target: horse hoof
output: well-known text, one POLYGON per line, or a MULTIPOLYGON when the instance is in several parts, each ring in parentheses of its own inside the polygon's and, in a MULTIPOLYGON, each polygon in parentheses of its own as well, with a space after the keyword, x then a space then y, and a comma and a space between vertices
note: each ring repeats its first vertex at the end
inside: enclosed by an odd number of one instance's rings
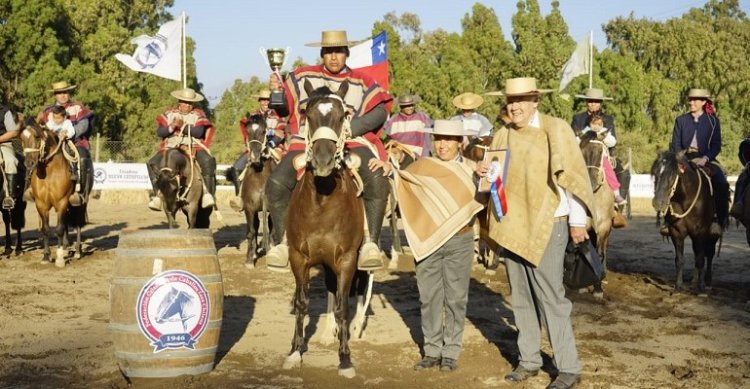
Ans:
POLYGON ((301 359, 301 354, 297 351, 295 351, 295 352, 289 355, 285 360, 282 367, 284 370, 288 370, 293 368, 296 367, 300 367, 301 365, 302 357, 301 359))
POLYGON ((61 247, 56 250, 56 255, 55 264, 57 267, 62 268, 65 266, 65 262, 64 251, 61 247))
POLYGON ((355 377, 356 375, 355 369, 352 367, 348 368, 342 369, 338 369, 338 375, 350 379, 355 377))
POLYGON ((82 259, 80 258, 82 257, 80 252, 75 252, 74 257, 72 257, 76 260, 82 259))
POLYGON ((603 300, 604 298, 604 293, 602 292, 594 292, 593 295, 593 297, 599 300, 603 300))
POLYGON ((254 269, 255 267, 255 265, 253 261, 252 260, 250 261, 246 261, 244 264, 244 266, 248 269, 254 269))

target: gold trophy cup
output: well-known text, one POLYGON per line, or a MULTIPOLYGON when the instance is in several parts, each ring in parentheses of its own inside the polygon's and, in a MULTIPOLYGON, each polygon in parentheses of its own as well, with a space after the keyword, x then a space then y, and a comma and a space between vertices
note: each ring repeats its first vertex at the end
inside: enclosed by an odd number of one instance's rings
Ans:
MULTIPOLYGON (((283 82, 280 72, 285 63, 286 59, 291 51, 290 46, 285 49, 277 48, 266 49, 260 46, 259 52, 263 58, 264 58, 274 74, 276 74, 280 82, 283 82)), ((273 108, 275 106, 284 105, 284 93, 282 89, 271 90, 269 106, 273 108)))

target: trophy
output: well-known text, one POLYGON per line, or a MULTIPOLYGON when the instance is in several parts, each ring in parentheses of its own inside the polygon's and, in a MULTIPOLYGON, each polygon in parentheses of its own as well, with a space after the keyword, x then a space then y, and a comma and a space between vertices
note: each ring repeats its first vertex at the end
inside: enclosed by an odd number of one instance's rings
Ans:
MULTIPOLYGON (((289 46, 285 49, 277 48, 266 49, 260 46, 259 52, 266 61, 273 73, 277 75, 279 82, 283 82, 280 72, 281 69, 285 63, 286 58, 292 50, 289 46)), ((272 90, 271 93, 269 105, 271 108, 285 105, 284 100, 284 93, 282 89, 278 89, 276 90, 272 90)))

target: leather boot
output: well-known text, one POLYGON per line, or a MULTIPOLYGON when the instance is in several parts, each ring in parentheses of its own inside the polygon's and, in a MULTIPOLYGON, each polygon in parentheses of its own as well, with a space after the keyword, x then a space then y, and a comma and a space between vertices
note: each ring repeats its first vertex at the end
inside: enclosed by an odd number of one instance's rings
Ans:
POLYGON ((202 208, 210 208, 214 207, 215 203, 215 188, 216 190, 215 178, 212 174, 204 174, 202 178, 203 178, 205 186, 207 192, 204 193, 202 197, 202 208))
POLYGON ((268 199, 268 208, 273 225, 272 233, 274 245, 265 256, 267 269, 275 271, 284 272, 289 272, 288 263, 288 246, 284 240, 286 216, 287 216, 288 205, 291 195, 291 191, 283 185, 270 178, 266 184, 266 192, 268 199))
POLYGON ((366 216, 369 234, 359 253, 358 268, 360 270, 368 271, 377 270, 383 268, 383 261, 379 246, 379 241, 387 200, 383 199, 365 199, 365 216, 366 216))
POLYGON ((15 205, 14 197, 16 181, 17 174, 6 174, 7 184, 7 192, 6 192, 2 202, 2 209, 12 209, 15 205))
POLYGON ((736 219, 741 219, 743 215, 743 205, 744 205, 741 198, 736 197, 734 203, 731 208, 729 212, 730 215, 736 219))

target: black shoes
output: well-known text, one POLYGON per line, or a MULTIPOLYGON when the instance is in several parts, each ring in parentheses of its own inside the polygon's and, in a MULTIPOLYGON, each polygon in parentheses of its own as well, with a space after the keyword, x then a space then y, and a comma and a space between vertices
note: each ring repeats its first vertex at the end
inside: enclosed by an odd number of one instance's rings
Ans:
POLYGON ((440 370, 446 372, 451 372, 457 369, 457 362, 455 359, 449 358, 443 358, 441 362, 441 365, 440 370))
MULTIPOLYGON (((414 366, 414 370, 422 370, 434 367, 440 365, 440 358, 426 356, 416 364, 414 366)), ((455 365, 455 360, 454 363, 455 365)))
POLYGON ((547 389, 570 389, 575 387, 580 381, 580 375, 571 373, 560 373, 556 378, 551 384, 547 386, 547 389))
POLYGON ((515 383, 521 382, 529 378, 537 375, 540 369, 527 369, 520 365, 518 365, 513 371, 505 376, 505 380, 510 382, 515 383))

